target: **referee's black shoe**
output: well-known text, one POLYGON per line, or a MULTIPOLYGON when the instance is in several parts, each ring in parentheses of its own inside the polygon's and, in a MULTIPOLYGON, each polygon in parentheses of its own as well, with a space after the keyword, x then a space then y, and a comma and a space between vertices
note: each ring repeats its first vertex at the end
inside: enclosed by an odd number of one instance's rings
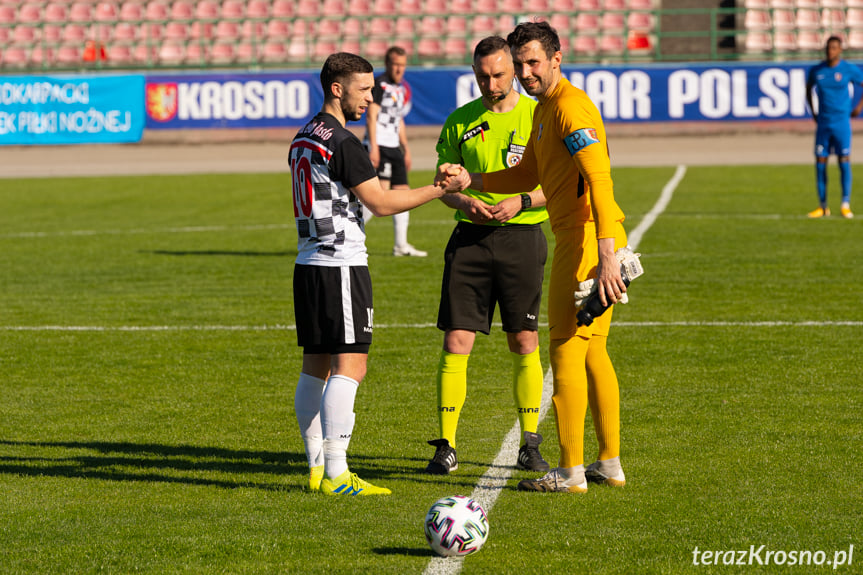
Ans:
POLYGON ((543 439, 540 434, 526 431, 523 433, 525 444, 520 447, 517 460, 517 468, 532 471, 548 471, 550 468, 549 464, 544 460, 539 450, 539 446, 543 439))
POLYGON ((446 475, 458 469, 458 462, 455 448, 451 447, 447 439, 443 438, 429 441, 427 443, 437 448, 434 456, 425 469, 425 473, 436 475, 446 475))

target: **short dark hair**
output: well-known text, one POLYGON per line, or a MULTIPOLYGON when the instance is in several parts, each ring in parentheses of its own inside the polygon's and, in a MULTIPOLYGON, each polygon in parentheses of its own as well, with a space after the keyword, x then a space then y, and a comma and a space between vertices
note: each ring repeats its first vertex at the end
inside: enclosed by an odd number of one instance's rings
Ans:
POLYGON ((385 63, 389 63, 391 58, 393 55, 402 56, 406 56, 407 54, 406 50, 400 46, 395 45, 388 48, 385 54, 385 63))
POLYGON ((547 21, 535 21, 531 22, 523 22, 517 25, 515 29, 507 37, 506 42, 512 50, 516 50, 522 47, 528 43, 535 40, 539 41, 548 57, 552 58, 555 52, 559 52, 561 49, 560 39, 555 29, 547 21))
POLYGON ((838 42, 841 48, 842 44, 842 40, 840 36, 833 35, 829 37, 825 43, 825 47, 829 45, 832 42, 838 42))
POLYGON ((320 77, 325 99, 332 98, 331 87, 333 83, 345 83, 352 74, 373 73, 374 69, 370 62, 360 56, 351 53, 341 52, 330 55, 326 60, 321 70, 320 77))
POLYGON ((510 48, 506 41, 501 36, 490 36, 481 40, 474 49, 473 58, 474 63, 478 59, 500 51, 505 51, 508 55, 510 52, 510 48))

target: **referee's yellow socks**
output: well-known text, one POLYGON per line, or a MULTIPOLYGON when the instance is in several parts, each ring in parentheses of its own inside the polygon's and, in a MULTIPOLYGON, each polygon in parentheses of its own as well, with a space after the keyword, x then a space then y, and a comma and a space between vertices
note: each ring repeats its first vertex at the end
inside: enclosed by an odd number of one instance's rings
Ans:
POLYGON ((543 374, 539 350, 537 349, 530 353, 523 355, 512 353, 513 369, 513 391, 522 433, 526 431, 536 433, 538 424, 542 397, 543 379, 543 374))
POLYGON ((447 439, 451 447, 456 448, 456 434, 460 413, 466 399, 467 379, 467 369, 469 354, 465 355, 451 353, 444 350, 441 355, 437 380, 440 437, 447 439))

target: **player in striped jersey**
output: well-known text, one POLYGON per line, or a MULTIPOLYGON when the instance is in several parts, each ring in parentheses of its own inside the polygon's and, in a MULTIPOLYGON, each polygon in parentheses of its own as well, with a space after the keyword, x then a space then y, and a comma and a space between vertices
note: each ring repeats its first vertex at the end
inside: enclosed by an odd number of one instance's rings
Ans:
POLYGON ((408 193, 392 193, 382 188, 367 153, 358 138, 345 128, 346 121, 358 121, 372 102, 373 68, 367 60, 353 54, 339 53, 327 58, 320 75, 325 98, 322 110, 296 134, 289 151, 295 220, 298 234, 298 254, 294 271, 294 301, 298 342, 303 349, 303 363, 295 394, 295 411, 310 467, 309 488, 331 494, 356 495, 390 494, 390 490, 370 484, 349 471, 345 456, 354 426, 354 403, 358 385, 364 379, 373 326, 372 288, 368 269, 362 208, 365 204, 377 217, 405 211, 464 187, 468 173, 459 167, 442 166, 435 184, 415 189, 408 193))

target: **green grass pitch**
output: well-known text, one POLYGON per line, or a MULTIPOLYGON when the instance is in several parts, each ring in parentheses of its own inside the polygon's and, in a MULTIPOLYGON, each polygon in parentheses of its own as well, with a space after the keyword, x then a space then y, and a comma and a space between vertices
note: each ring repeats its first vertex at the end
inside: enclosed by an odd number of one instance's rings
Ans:
MULTIPOLYGON (((390 219, 372 221, 368 227, 371 272, 375 286, 375 341, 357 403, 357 425, 348 457, 353 470, 395 492, 388 498, 333 498, 305 492, 306 464, 293 413, 293 390, 301 359, 293 326, 291 277, 296 245, 288 174, 4 180, 0 190, 0 573, 422 573, 432 559, 420 527, 426 508, 440 496, 471 493, 515 421, 505 338, 499 330, 478 339, 470 362, 468 398, 459 427, 460 470, 443 479, 420 474, 433 450, 424 442, 437 436, 434 381, 442 335, 435 327, 444 246, 453 226, 450 212, 436 201, 411 213, 410 241, 429 254, 428 259, 393 258, 390 219)), ((529 474, 516 471, 490 511, 490 538, 481 552, 464 560, 462 574, 520 574, 566 572, 589 574, 794 573, 829 571, 831 567, 694 565, 694 550, 823 551, 827 560, 855 545, 854 562, 835 571, 859 573, 863 558, 861 343, 863 339, 863 219, 809 221, 804 214, 816 204, 811 166, 690 167, 667 209, 647 232, 639 247, 646 272, 630 289, 631 303, 617 310, 609 346, 621 383, 623 461, 629 482, 624 489, 592 488, 584 496, 520 494, 514 484, 529 474)), ((613 171, 617 196, 632 231, 654 205, 674 168, 619 169, 613 171)), ((553 415, 541 422, 545 458, 554 463, 558 455, 553 415)), ((586 421, 586 460, 596 455, 590 420, 586 421)), ((547 370, 547 330, 541 328, 541 354, 547 370)), ((430 172, 414 172, 413 184, 429 182, 430 172)), ((839 211, 833 171, 830 206, 839 211)))

